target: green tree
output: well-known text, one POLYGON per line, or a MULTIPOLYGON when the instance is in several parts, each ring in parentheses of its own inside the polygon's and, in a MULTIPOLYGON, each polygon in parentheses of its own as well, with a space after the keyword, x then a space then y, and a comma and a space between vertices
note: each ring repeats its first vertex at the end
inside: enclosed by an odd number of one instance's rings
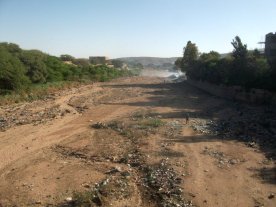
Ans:
POLYGON ((183 56, 181 66, 182 71, 187 72, 187 75, 189 75, 189 73, 192 69, 197 59, 199 54, 198 49, 196 45, 190 41, 189 40, 184 48, 183 56))
POLYGON ((218 61, 220 58, 220 54, 218 52, 214 51, 210 51, 209 53, 202 53, 199 58, 200 61, 205 62, 214 61, 218 61))
POLYGON ((234 40, 231 43, 234 48, 233 52, 232 53, 233 57, 238 60, 245 60, 245 58, 246 58, 248 54, 247 45, 242 43, 240 37, 238 36, 236 36, 234 40))
POLYGON ((13 54, 17 54, 21 52, 22 51, 20 47, 16 44, 12 43, 2 42, 4 43, 0 43, 0 45, 1 47, 6 49, 9 53, 13 54))
POLYGON ((33 83, 45 83, 48 75, 47 68, 45 62, 47 58, 47 55, 37 50, 30 50, 28 51, 23 51, 20 56, 20 59, 23 63, 27 69, 27 75, 33 83))
POLYGON ((9 90, 15 90, 24 88, 29 82, 28 78, 25 76, 26 70, 24 66, 16 56, 15 56, 7 50, 8 49, 2 46, 4 45, 0 45, 0 89, 9 90))
POLYGON ((62 54, 64 55, 60 55, 60 60, 65 61, 74 61, 75 58, 73 56, 66 54, 62 54))
POLYGON ((179 69, 181 68, 182 58, 177 58, 175 62, 174 63, 174 64, 178 70, 179 69))
POLYGON ((75 65, 82 67, 89 66, 90 64, 89 60, 84 58, 77 58, 79 59, 74 59, 73 62, 75 65))
POLYGON ((56 81, 60 81, 68 79, 71 74, 70 71, 70 65, 68 65, 62 62, 59 58, 52 56, 48 55, 45 61, 45 62, 47 69, 48 76, 47 77, 47 81, 52 82, 56 81))
POLYGON ((232 68, 229 74, 229 83, 232 85, 238 85, 245 86, 247 81, 246 79, 248 78, 247 76, 249 75, 252 76, 248 73, 250 72, 248 66, 248 54, 247 45, 242 43, 242 42, 239 36, 236 36, 234 40, 231 43, 234 48, 232 55, 234 59, 232 68))
POLYGON ((124 62, 120 60, 116 59, 112 59, 114 60, 111 60, 112 66, 113 64, 115 68, 122 68, 124 64, 124 62))
POLYGON ((220 55, 218 52, 212 51, 210 52, 201 54, 197 62, 197 71, 194 71, 194 76, 200 76, 200 79, 206 81, 213 83, 218 84, 221 82, 222 76, 222 72, 223 72, 219 67, 220 55))

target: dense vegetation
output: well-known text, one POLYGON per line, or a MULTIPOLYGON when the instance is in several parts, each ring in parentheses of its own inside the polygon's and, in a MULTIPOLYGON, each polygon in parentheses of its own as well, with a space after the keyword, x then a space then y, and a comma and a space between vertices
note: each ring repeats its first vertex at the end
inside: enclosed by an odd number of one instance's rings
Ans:
POLYGON ((15 91, 25 91, 38 85, 46 85, 51 83, 55 83, 67 81, 85 81, 89 80, 96 81, 105 81, 124 75, 128 75, 130 71, 119 69, 111 68, 105 65, 94 66, 89 63, 88 59, 77 59, 69 55, 61 55, 61 57, 57 57, 49 55, 37 50, 23 50, 18 45, 10 43, 0 43, 0 94, 6 94, 15 91))
POLYGON ((276 70, 274 62, 268 62, 265 56, 260 54, 259 50, 249 51, 248 52, 247 45, 243 44, 240 38, 237 36, 231 43, 234 48, 232 53, 223 58, 222 58, 220 54, 214 51, 207 53, 202 53, 200 56, 197 46, 189 40, 184 50, 183 58, 176 59, 175 65, 185 72, 189 79, 190 78, 196 80, 206 81, 214 84, 235 85, 241 86, 247 89, 254 88, 267 89, 272 91, 276 91, 276 70))

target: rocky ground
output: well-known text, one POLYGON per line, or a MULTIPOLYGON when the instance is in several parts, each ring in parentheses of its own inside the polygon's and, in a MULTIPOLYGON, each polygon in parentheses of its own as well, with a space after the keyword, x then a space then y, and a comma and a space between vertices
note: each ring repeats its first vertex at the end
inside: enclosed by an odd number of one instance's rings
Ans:
POLYGON ((276 122, 275 110, 271 108, 251 106, 233 103, 214 97, 184 83, 173 83, 160 78, 133 77, 120 79, 107 83, 98 83, 53 94, 44 100, 1 107, 0 112, 0 200, 0 206, 113 206, 166 207, 199 206, 275 206, 276 200, 275 136, 276 122))

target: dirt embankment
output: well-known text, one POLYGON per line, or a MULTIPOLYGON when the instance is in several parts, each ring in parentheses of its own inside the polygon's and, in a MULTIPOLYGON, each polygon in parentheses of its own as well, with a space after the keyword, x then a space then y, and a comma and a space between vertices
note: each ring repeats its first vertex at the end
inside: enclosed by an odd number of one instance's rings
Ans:
POLYGON ((159 78, 132 77, 73 89, 54 95, 47 100, 2 107, 0 111, 0 182, 0 206, 139 206, 144 207, 167 206, 275 206, 276 181, 275 168, 275 113, 274 109, 235 104, 209 95, 183 83, 171 83, 159 78))

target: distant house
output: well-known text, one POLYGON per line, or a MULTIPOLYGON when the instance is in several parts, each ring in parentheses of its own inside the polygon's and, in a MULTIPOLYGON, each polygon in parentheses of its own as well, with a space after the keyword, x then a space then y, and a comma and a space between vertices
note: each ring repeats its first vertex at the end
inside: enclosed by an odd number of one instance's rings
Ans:
POLYGON ((124 62, 121 68, 127 70, 129 70, 128 65, 125 63, 124 62))
POLYGON ((105 56, 90 56, 89 58, 89 62, 94 65, 101 65, 105 64, 108 65, 110 64, 110 60, 105 56))
POLYGON ((266 35, 265 44, 265 56, 267 57, 268 61, 272 62, 272 61, 276 60, 276 32, 275 34, 271 33, 270 33, 266 35))

